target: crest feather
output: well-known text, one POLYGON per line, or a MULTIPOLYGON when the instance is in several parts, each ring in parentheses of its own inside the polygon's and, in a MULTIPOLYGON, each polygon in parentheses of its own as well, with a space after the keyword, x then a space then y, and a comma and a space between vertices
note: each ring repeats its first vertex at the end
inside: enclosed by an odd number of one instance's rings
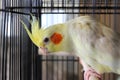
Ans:
POLYGON ((24 25, 23 26, 27 33, 30 38, 34 44, 38 47, 40 46, 40 39, 41 41, 40 33, 44 33, 44 30, 40 28, 39 27, 39 20, 35 19, 37 18, 31 14, 32 18, 32 19, 33 20, 29 21, 31 25, 31 33, 27 27, 27 25, 22 21, 20 22, 24 25))

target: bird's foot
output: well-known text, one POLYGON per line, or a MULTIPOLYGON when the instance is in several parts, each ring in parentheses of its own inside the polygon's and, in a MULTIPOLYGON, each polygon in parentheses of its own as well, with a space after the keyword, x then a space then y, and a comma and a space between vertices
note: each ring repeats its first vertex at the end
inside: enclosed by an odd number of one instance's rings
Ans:
POLYGON ((97 80, 101 80, 101 75, 94 70, 95 69, 90 68, 84 72, 84 79, 86 80, 90 80, 90 77, 93 76, 97 78, 99 79, 97 80))

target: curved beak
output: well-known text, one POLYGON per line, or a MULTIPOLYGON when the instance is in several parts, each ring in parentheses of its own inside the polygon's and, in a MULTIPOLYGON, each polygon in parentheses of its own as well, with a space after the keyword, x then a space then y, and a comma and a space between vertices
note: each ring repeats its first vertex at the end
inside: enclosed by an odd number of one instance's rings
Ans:
POLYGON ((39 47, 39 54, 46 55, 47 55, 47 52, 48 54, 47 48, 41 47, 39 47))

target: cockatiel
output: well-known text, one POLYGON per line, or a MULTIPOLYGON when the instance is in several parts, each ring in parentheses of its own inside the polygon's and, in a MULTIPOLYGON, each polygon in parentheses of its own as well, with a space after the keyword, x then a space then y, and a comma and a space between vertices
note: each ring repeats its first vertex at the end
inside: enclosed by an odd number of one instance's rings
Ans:
MULTIPOLYGON (((90 77, 93 73, 93 76, 98 76, 96 77, 100 78, 99 74, 105 73, 109 73, 111 72, 115 73, 120 74, 120 40, 120 34, 119 34, 98 21, 92 17, 88 16, 83 16, 75 18, 64 23, 52 25, 47 28, 39 28, 39 22, 33 15, 32 17, 31 25, 32 27, 32 32, 30 32, 24 22, 21 21, 29 36, 33 43, 38 47, 41 52, 41 53, 45 53, 48 54, 54 52, 56 52, 55 55, 58 52, 63 51, 70 53, 70 55, 74 55, 79 57, 84 68, 85 72, 89 72, 87 73, 85 73, 85 80, 89 80, 90 77)), ((92 78, 91 80, 93 80, 92 78)), ((97 80, 96 78, 95 80, 97 80)))

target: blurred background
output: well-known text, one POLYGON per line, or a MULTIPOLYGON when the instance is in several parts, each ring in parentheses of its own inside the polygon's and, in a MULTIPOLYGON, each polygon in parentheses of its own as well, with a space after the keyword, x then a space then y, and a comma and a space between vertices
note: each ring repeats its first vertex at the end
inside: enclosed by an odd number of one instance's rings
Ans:
MULTIPOLYGON (((20 24, 20 19, 22 19, 27 25, 30 30, 31 30, 31 26, 28 21, 29 20, 31 19, 30 13, 39 18, 40 22, 40 26, 45 27, 47 27, 54 24, 59 23, 65 22, 76 17, 84 15, 90 15, 96 18, 106 25, 111 28, 115 31, 120 32, 120 27, 119 23, 120 19, 120 0, 0 0, 0 80, 83 80, 83 73, 82 68, 78 61, 78 57, 68 56, 56 56, 52 55, 50 56, 46 56, 38 55, 38 51, 37 47, 33 44, 32 43, 27 34, 23 28, 21 22, 20 24)), ((102 76, 102 80, 115 80, 118 75, 111 73, 107 74, 103 74, 102 76)))

